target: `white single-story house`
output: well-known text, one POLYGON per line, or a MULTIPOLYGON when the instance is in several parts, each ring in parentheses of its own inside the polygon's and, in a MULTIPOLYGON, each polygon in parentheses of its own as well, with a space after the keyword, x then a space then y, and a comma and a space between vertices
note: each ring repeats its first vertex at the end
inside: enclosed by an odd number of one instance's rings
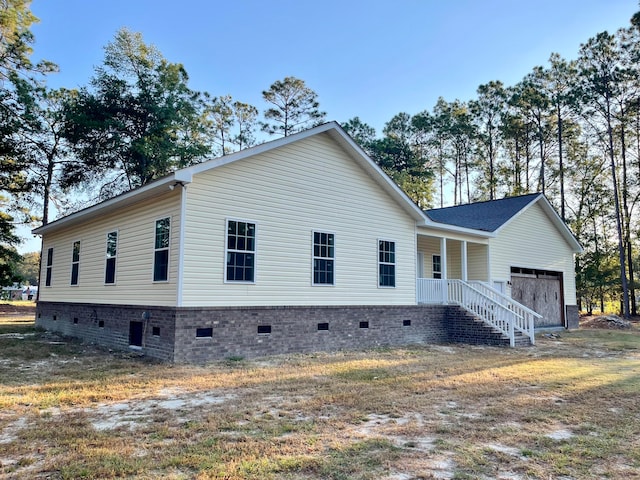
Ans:
POLYGON ((577 324, 573 255, 582 249, 542 194, 422 212, 334 121, 296 134, 180 170, 144 186, 33 230, 43 236, 42 268, 36 321, 39 326, 113 347, 138 348, 151 357, 178 362, 204 361, 217 358, 418 343, 459 341, 510 345, 534 343, 534 326, 558 325, 568 327, 577 324))

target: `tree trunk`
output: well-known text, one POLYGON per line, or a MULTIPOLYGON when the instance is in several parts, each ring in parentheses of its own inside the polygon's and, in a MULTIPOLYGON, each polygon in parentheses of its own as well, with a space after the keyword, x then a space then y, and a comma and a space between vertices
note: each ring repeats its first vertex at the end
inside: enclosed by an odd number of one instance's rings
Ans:
POLYGON ((614 149, 613 132, 611 121, 610 99, 606 97, 606 114, 608 141, 613 190, 615 211, 617 235, 618 235, 618 247, 620 266, 620 274, 622 290, 622 315, 626 318, 630 318, 629 305, 629 293, 627 284, 625 250, 623 243, 623 235, 621 217, 621 211, 619 197, 614 149))
POLYGON ((561 212, 561 217, 564 223, 566 222, 565 207, 564 176, 563 155, 563 133, 562 129, 563 125, 562 120, 562 114, 559 102, 557 106, 558 126, 558 149, 559 171, 560 182, 561 212))

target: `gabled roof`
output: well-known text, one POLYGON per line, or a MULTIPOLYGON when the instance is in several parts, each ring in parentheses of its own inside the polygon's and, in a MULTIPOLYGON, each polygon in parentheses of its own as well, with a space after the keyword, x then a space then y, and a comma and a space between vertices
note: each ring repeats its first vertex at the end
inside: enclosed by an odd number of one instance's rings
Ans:
POLYGON ((543 194, 539 193, 525 195, 449 207, 426 210, 425 214, 433 221, 470 229, 479 230, 495 234, 505 227, 534 204, 539 204, 554 225, 576 254, 582 252, 582 248, 572 233, 543 194))
POLYGON ((509 197, 497 200, 487 201, 442 208, 426 210, 425 212, 429 218, 437 222, 490 232, 494 232, 502 226, 541 194, 532 194, 514 197, 509 197))
MULTIPOLYGON (((33 230, 33 234, 43 234, 81 223, 105 214, 156 196, 179 184, 184 185, 191 183, 196 174, 238 161, 291 144, 316 135, 326 134, 340 145, 347 155, 363 168, 372 179, 420 225, 430 223, 422 211, 398 186, 350 137, 337 122, 330 122, 313 128, 228 155, 203 162, 177 171, 139 188, 127 192, 39 227, 33 230)), ((452 230, 451 226, 442 225, 445 230, 452 230)))

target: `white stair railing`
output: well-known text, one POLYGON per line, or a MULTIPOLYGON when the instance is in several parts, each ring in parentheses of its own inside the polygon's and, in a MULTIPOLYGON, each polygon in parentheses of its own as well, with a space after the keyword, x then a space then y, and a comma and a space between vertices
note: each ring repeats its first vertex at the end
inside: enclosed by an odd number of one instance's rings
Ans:
POLYGON ((461 280, 449 279, 417 279, 417 295, 418 303, 433 303, 442 304, 453 303, 461 306, 509 338, 511 347, 515 346, 515 333, 520 332, 530 338, 531 345, 535 344, 535 318, 542 318, 539 314, 522 305, 503 294, 480 282, 467 283, 461 280))
POLYGON ((512 299, 508 296, 483 282, 477 281, 471 281, 469 284, 486 295, 507 308, 513 311, 522 322, 517 322, 514 326, 516 330, 528 336, 531 340, 532 346, 535 342, 535 320, 542 318, 542 315, 512 299))

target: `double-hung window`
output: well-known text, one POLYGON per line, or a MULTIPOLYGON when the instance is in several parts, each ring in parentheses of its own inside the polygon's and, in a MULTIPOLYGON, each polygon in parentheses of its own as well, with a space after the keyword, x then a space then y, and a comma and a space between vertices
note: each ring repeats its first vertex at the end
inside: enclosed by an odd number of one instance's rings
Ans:
POLYGON ((51 287, 52 279, 53 257, 53 248, 48 248, 47 253, 46 267, 45 286, 49 287, 50 285, 51 287))
POLYGON ((80 241, 76 241, 73 243, 72 256, 71 272, 71 276, 70 285, 78 285, 79 279, 79 274, 80 252, 80 241))
POLYGON ((170 216, 162 219, 157 220, 155 224, 155 237, 154 260, 153 281, 160 282, 168 280, 169 260, 170 230, 170 216))
POLYGON ((395 242, 384 240, 378 240, 378 267, 379 274, 378 283, 379 287, 395 287, 395 242))
POLYGON ((249 222, 237 220, 227 220, 226 249, 226 259, 225 282, 238 282, 251 283, 255 282, 256 250, 256 224, 249 222))
POLYGON ((114 231, 107 234, 106 247, 105 276, 105 284, 115 284, 116 274, 116 262, 117 252, 118 232, 114 231))
POLYGON ((335 237, 333 233, 313 232, 313 285, 335 285, 335 237))

